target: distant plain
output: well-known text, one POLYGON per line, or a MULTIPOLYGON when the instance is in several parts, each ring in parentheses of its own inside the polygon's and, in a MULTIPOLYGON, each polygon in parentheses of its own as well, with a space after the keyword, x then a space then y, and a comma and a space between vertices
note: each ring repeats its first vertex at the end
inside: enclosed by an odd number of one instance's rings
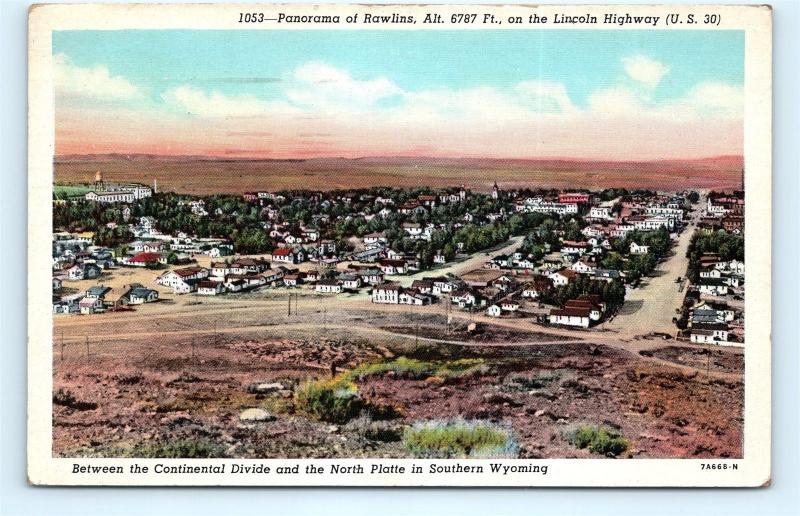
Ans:
POLYGON ((740 157, 724 157, 687 161, 613 162, 566 160, 441 159, 433 158, 389 158, 281 160, 216 159, 199 157, 183 157, 99 155, 95 156, 67 156, 56 158, 54 165, 54 180, 61 184, 84 184, 92 182, 97 171, 101 171, 105 181, 124 181, 151 184, 157 179, 159 190, 198 195, 221 194, 240 194, 247 191, 273 191, 302 189, 319 191, 380 186, 395 187, 413 187, 424 186, 439 188, 463 185, 477 191, 488 191, 495 181, 504 189, 521 188, 598 189, 615 187, 634 189, 675 190, 687 188, 712 189, 732 189, 740 187, 742 162, 740 157))

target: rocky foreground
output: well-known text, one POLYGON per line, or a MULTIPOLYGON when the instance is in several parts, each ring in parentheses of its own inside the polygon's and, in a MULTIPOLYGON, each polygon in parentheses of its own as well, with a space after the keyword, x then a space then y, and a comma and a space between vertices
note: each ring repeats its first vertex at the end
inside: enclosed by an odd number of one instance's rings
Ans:
POLYGON ((623 458, 685 458, 742 457, 743 390, 741 352, 717 349, 710 357, 701 347, 677 348, 665 347, 642 356, 600 345, 576 344, 507 347, 491 346, 422 346, 398 349, 325 339, 210 342, 183 356, 153 355, 142 349, 122 355, 102 354, 88 358, 73 357, 54 364, 54 456, 294 458, 309 457, 419 457, 419 449, 409 446, 406 431, 415 425, 459 421, 492 425, 510 437, 514 456, 522 458, 616 457, 623 458), (626 443, 613 453, 599 452, 575 439, 576 431, 588 428, 603 429, 626 443), (309 379, 318 379, 314 386, 327 386, 348 403, 336 406, 334 414, 308 400, 309 379))

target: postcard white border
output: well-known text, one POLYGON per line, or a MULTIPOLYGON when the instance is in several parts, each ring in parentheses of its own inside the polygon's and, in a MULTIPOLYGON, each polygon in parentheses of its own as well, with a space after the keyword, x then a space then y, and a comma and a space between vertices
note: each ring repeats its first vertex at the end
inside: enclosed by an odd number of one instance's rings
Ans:
MULTIPOLYGON (((158 5, 52 5, 34 5, 29 12, 29 80, 28 219, 29 235, 28 262, 28 479, 35 485, 209 485, 414 486, 690 486, 705 487, 764 486, 770 483, 771 401, 771 231, 772 11, 768 6, 604 5, 581 6, 403 5, 212 5, 208 4, 158 5), (52 31, 57 30, 174 29, 283 30, 410 30, 407 26, 316 24, 273 25, 257 26, 238 23, 238 12, 256 10, 267 13, 280 11, 292 14, 347 14, 358 12, 414 14, 437 11, 447 19, 451 13, 480 10, 502 16, 564 13, 568 14, 629 13, 633 15, 716 12, 722 14, 722 22, 714 30, 745 30, 745 130, 746 252, 748 290, 745 299, 746 322, 744 447, 742 459, 561 459, 501 461, 462 460, 434 461, 407 459, 280 459, 258 460, 218 459, 201 460, 163 459, 68 459, 52 457, 52 327, 50 271, 51 208, 54 142, 54 112, 52 62, 52 31), (339 476, 306 474, 278 476, 215 474, 167 475, 152 473, 154 464, 237 464, 291 465, 296 464, 363 464, 368 471, 373 463, 403 465, 436 463, 474 465, 491 462, 548 465, 548 474, 497 475, 455 474, 444 475, 406 474, 339 476), (122 465, 126 470, 131 463, 151 466, 151 474, 72 474, 74 465, 122 465), (701 471, 701 463, 728 464, 728 470, 701 471)), ((467 26, 445 24, 434 26, 414 25, 415 30, 563 30, 551 25, 467 26)), ((569 26, 562 28, 584 30, 674 30, 670 27, 624 26, 569 26)), ((712 30, 708 25, 694 25, 680 30, 712 30)))

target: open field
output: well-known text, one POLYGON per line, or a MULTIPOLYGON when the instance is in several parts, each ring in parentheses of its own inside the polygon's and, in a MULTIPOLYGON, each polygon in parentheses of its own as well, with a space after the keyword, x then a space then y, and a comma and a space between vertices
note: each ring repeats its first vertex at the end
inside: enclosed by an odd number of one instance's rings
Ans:
POLYGON ((405 427, 419 421, 460 417, 493 421, 512 427, 522 457, 598 457, 571 445, 566 435, 577 425, 594 424, 618 429, 630 442, 629 457, 735 457, 741 455, 742 375, 741 350, 715 349, 714 365, 708 375, 701 347, 635 339, 628 343, 605 331, 561 333, 557 330, 529 325, 526 331, 514 327, 518 321, 483 322, 481 334, 473 337, 465 333, 466 315, 454 320, 447 334, 443 306, 414 311, 404 306, 385 309, 354 296, 332 304, 330 298, 303 291, 289 316, 286 288, 244 295, 197 299, 193 296, 168 296, 179 299, 142 307, 133 312, 55 318, 54 335, 54 393, 63 390, 54 409, 54 455, 117 455, 158 453, 171 443, 199 442, 218 455, 236 457, 408 457, 399 437, 405 427), (292 392, 307 378, 329 378, 333 367, 340 373, 367 363, 385 362, 401 357, 447 365, 467 358, 478 362, 459 374, 410 376, 390 373, 355 379, 360 396, 383 414, 334 424, 307 415, 297 403, 292 392), (241 411, 256 407, 265 409, 276 419, 252 424, 238 420, 241 411), (247 391, 251 383, 281 383, 280 393, 262 394, 247 391), (652 352, 637 353, 643 345, 652 352))
POLYGON ((738 157, 727 157, 694 161, 630 162, 599 162, 564 160, 462 160, 390 158, 287 160, 216 160, 200 158, 169 158, 149 156, 76 156, 57 159, 54 166, 56 182, 66 184, 84 184, 93 182, 96 171, 101 170, 105 181, 152 183, 157 178, 159 190, 198 195, 230 193, 235 194, 257 190, 275 191, 292 189, 325 190, 379 186, 404 187, 429 186, 435 188, 462 184, 477 191, 489 191, 495 180, 503 188, 607 188, 614 187, 674 190, 682 188, 731 189, 740 187, 742 161, 738 157))

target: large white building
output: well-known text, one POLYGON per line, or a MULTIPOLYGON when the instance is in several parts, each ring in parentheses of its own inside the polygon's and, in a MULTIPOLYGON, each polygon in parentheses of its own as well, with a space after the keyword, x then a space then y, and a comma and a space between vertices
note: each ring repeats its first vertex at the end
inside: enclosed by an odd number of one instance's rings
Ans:
POLYGON ((517 212, 540 213, 555 213, 561 215, 574 214, 578 213, 578 203, 564 203, 543 201, 541 198, 528 198, 522 203, 518 203, 515 208, 517 212))
POLYGON ((98 171, 95 178, 94 190, 85 194, 85 199, 89 201, 105 203, 130 202, 152 196, 154 190, 145 185, 136 183, 114 184, 111 183, 107 184, 102 181, 102 173, 98 171))

